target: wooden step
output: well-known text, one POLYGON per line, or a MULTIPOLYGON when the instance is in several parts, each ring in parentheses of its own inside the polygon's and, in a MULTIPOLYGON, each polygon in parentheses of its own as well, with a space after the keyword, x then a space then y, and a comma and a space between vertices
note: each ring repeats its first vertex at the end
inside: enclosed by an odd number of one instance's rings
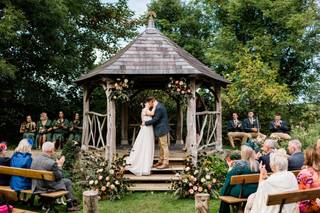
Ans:
MULTIPOLYGON (((169 160, 171 162, 175 162, 179 161, 180 163, 180 161, 184 162, 185 160, 185 158, 183 157, 170 157, 169 160)), ((159 157, 154 157, 154 161, 158 161, 159 159, 159 157)))
POLYGON ((129 190, 134 191, 170 191, 171 189, 171 183, 137 183, 135 184, 129 188, 129 190))
POLYGON ((154 168, 151 169, 152 172, 156 172, 169 171, 180 171, 184 170, 185 166, 185 165, 170 164, 169 167, 169 168, 162 169, 154 168))
POLYGON ((173 174, 152 174, 149 176, 137 176, 133 174, 125 174, 125 178, 129 178, 131 182, 146 182, 150 181, 150 182, 154 181, 161 182, 167 182, 173 180, 178 180, 178 177, 173 174))

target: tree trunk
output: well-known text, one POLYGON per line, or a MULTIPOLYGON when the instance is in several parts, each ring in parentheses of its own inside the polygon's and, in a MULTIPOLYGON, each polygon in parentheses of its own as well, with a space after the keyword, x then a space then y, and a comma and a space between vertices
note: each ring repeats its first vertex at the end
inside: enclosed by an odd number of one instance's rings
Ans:
POLYGON ((83 192, 83 213, 97 213, 99 212, 98 199, 98 192, 94 191, 87 191, 83 192))
POLYGON ((196 194, 195 197, 195 212, 198 213, 209 213, 209 196, 210 198, 209 194, 201 193, 200 194, 196 194))

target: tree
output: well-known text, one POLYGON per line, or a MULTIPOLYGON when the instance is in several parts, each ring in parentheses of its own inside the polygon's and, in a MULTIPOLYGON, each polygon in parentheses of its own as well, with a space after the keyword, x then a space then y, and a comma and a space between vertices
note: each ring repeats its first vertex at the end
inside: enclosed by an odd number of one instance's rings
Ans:
POLYGON ((219 26, 216 36, 212 38, 212 44, 207 55, 218 72, 223 73, 229 73, 234 71, 241 55, 241 49, 246 48, 253 54, 259 54, 263 62, 277 71, 278 75, 276 80, 289 86, 291 92, 295 95, 299 95, 302 90, 306 88, 303 79, 306 74, 311 75, 310 69, 313 68, 316 62, 315 58, 319 52, 320 43, 318 38, 320 30, 319 13, 319 7, 315 0, 308 1, 288 0, 246 0, 242 1, 214 0, 202 0, 201 2, 207 7, 207 11, 212 13, 215 16, 219 26))
POLYGON ((0 91, 6 93, 8 97, 2 102, 0 124, 6 126, 8 122, 16 123, 26 112, 36 116, 43 110, 49 111, 49 115, 55 114, 61 108, 70 113, 81 110, 81 96, 79 88, 73 83, 76 78, 93 68, 96 57, 96 51, 100 50, 106 58, 119 49, 119 42, 133 37, 136 32, 137 22, 133 17, 133 12, 128 8, 126 0, 120 0, 115 3, 102 3, 98 0, 59 0, 55 1, 47 0, 42 1, 26 0, 22 1, 16 0, 5 0, 0 2, 0 75, 7 76, 0 79, 0 91))

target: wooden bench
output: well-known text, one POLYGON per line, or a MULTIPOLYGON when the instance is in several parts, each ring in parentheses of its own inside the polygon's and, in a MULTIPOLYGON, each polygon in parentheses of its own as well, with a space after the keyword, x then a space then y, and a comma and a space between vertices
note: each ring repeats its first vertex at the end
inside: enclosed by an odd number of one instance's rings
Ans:
MULTIPOLYGON (((259 181, 259 173, 255 173, 257 174, 238 175, 232 176, 230 181, 230 185, 236 185, 240 184, 241 186, 239 197, 229 196, 219 196, 219 199, 231 205, 233 213, 234 212, 238 212, 242 207, 243 209, 243 204, 246 203, 247 199, 248 198, 241 198, 242 196, 243 185, 246 184, 251 184, 258 183, 259 181)), ((296 177, 300 171, 301 170, 297 170, 293 171, 290 172, 293 172, 296 177)), ((268 175, 271 175, 273 173, 268 173, 268 175)))
MULTIPOLYGON (((19 176, 28 178, 33 179, 48 181, 55 181, 55 177, 53 173, 54 172, 49 171, 39 170, 26 169, 3 166, 0 166, 0 174, 2 174, 12 176, 19 176)), ((10 186, 0 186, 0 192, 13 193, 15 193, 19 201, 19 197, 20 193, 32 195, 31 196, 37 195, 41 197, 45 200, 49 207, 47 211, 48 212, 50 212, 50 210, 54 210, 54 212, 58 212, 54 207, 54 203, 56 199, 61 197, 67 194, 69 192, 67 191, 61 191, 49 192, 45 193, 33 194, 32 190, 22 190, 19 192, 17 192, 10 188, 10 186)))
POLYGON ((283 208, 284 204, 294 203, 305 200, 310 200, 318 198, 320 198, 320 189, 319 188, 315 189, 297 190, 285 192, 274 194, 272 194, 268 195, 267 206, 276 205, 280 205, 279 212, 280 213, 281 213, 283 208))

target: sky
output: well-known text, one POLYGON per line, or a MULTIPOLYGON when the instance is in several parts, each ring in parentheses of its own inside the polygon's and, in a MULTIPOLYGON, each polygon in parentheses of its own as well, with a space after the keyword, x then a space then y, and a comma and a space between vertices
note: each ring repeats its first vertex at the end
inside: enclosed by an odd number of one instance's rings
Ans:
MULTIPOLYGON (((134 11, 137 17, 143 14, 147 9, 147 4, 151 2, 151 0, 128 0, 128 5, 130 9, 134 11)), ((118 1, 116 0, 101 0, 101 2, 108 3, 113 3, 118 1)))

